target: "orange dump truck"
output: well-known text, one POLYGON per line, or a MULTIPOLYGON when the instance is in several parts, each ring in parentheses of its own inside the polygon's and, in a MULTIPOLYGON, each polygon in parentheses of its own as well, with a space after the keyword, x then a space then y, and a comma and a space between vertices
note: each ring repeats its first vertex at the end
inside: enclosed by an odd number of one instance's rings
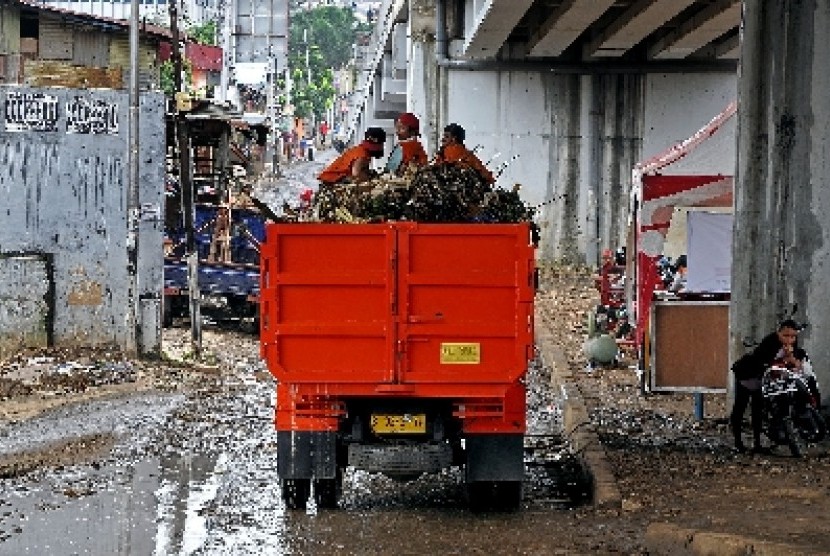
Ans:
POLYGON ((343 470, 348 466, 405 479, 455 466, 463 466, 472 507, 518 507, 524 473, 523 440, 526 427, 525 375, 534 347, 533 308, 535 289, 535 258, 528 224, 429 224, 394 222, 378 224, 340 224, 296 223, 269 225, 261 252, 261 353, 277 382, 278 471, 284 500, 291 509, 303 508, 312 492, 319 507, 335 507, 340 494, 343 470))

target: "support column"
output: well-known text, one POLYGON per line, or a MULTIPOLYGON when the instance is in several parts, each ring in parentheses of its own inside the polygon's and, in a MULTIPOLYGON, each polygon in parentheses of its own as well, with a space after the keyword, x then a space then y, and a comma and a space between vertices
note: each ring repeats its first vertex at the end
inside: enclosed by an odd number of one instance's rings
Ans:
POLYGON ((830 97, 827 93, 830 81, 826 66, 830 53, 825 31, 830 23, 830 0, 791 2, 783 0, 745 0, 739 85, 738 126, 738 157, 735 192, 735 221, 733 239, 732 302, 730 310, 730 343, 732 360, 743 352, 742 339, 757 340, 774 328, 777 320, 795 311, 794 318, 810 322, 800 341, 809 351, 823 389, 830 389, 830 344, 824 341, 830 328, 830 298, 826 295, 830 284, 830 164, 830 97))
POLYGON ((407 67, 407 110, 419 116, 420 124, 421 141, 428 154, 434 153, 438 146, 434 139, 439 135, 436 129, 441 123, 437 112, 435 99, 439 98, 438 83, 438 67, 436 57, 435 26, 435 9, 434 2, 412 1, 410 5, 409 22, 409 63, 407 67))
POLYGON ((579 126, 581 138, 579 149, 579 212, 578 247, 584 258, 584 262, 589 265, 599 265, 598 243, 600 238, 598 207, 601 201, 599 188, 600 176, 599 168, 600 164, 598 144, 600 108, 597 104, 597 93, 595 87, 597 79, 591 75, 581 75, 580 80, 580 101, 579 126))

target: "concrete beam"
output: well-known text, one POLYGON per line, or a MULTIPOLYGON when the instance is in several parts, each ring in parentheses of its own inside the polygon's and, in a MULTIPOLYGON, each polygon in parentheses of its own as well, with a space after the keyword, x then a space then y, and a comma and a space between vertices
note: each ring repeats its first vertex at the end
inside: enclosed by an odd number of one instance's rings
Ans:
POLYGON ((583 51, 583 56, 587 58, 596 57, 618 57, 623 55, 655 30, 689 6, 693 4, 695 0, 640 0, 635 3, 601 33, 598 37, 587 44, 583 51))
POLYGON ((505 42, 515 26, 523 16, 532 3, 532 0, 486 0, 475 16, 474 22, 463 45, 463 55, 468 58, 477 59, 493 58, 505 42))
POLYGON ((558 56, 578 38, 582 33, 614 4, 614 0, 567 0, 561 4, 533 35, 528 42, 528 51, 530 57, 547 57, 558 56))
POLYGON ((683 59, 740 25, 742 0, 719 0, 709 6, 674 30, 650 48, 647 55, 651 59, 683 59))
POLYGON ((740 55, 740 35, 735 35, 717 46, 715 49, 715 57, 719 59, 738 59, 740 55))

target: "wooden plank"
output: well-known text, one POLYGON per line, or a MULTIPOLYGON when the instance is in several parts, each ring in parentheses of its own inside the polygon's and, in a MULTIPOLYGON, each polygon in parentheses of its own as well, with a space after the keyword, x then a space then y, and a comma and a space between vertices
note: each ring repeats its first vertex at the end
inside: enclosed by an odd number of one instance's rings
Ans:
POLYGON ((120 67, 108 68, 101 68, 78 66, 66 62, 54 61, 48 61, 26 60, 24 67, 24 83, 29 86, 38 87, 100 88, 123 89, 123 82, 122 71, 120 67))

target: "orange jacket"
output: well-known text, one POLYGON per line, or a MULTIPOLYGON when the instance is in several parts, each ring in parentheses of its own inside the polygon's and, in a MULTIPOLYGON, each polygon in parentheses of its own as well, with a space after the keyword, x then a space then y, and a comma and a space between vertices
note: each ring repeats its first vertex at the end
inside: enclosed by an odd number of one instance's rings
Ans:
POLYGON ((478 172, 487 183, 492 184, 495 182, 494 176, 480 160, 462 144, 449 144, 440 149, 435 158, 435 163, 458 163, 472 168, 478 171, 478 172))
POLYGON ((404 168, 411 164, 422 166, 426 164, 428 159, 426 152, 420 142, 414 139, 401 141, 400 144, 402 151, 402 158, 401 167, 404 168))
POLYGON ((334 184, 346 181, 351 181, 352 175, 352 166, 359 158, 370 159, 371 155, 363 145, 359 144, 358 145, 346 150, 318 175, 318 179, 322 182, 328 184, 334 184))

